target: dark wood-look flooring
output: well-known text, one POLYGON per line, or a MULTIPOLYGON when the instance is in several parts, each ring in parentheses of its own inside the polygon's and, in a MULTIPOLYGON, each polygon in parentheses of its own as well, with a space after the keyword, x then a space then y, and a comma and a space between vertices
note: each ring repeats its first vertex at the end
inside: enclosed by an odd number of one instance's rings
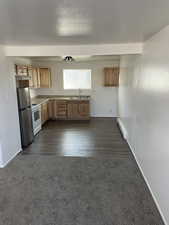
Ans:
POLYGON ((95 156, 116 156, 114 155, 123 156, 131 154, 128 146, 126 142, 122 137, 115 119, 109 118, 92 118, 91 121, 48 121, 43 127, 41 131, 35 138, 34 143, 27 148, 23 153, 26 154, 54 154, 60 156, 88 157, 95 156))

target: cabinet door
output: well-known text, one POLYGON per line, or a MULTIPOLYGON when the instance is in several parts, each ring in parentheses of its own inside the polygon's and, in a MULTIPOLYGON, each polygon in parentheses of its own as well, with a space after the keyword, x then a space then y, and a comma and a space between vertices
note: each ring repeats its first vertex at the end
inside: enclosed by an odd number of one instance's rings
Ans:
POLYGON ((50 119, 54 119, 55 117, 54 109, 55 105, 55 100, 49 100, 48 103, 48 118, 50 119))
POLYGON ((68 105, 68 119, 78 119, 79 117, 79 106, 78 102, 69 102, 68 105))
POLYGON ((89 118, 89 112, 90 114, 89 110, 90 112, 89 107, 89 102, 79 102, 79 116, 82 118, 89 118))
POLYGON ((28 66, 26 65, 15 65, 15 69, 16 75, 27 76, 28 76, 28 66))
POLYGON ((110 86, 114 87, 112 86, 116 87, 119 86, 119 68, 117 67, 113 68, 104 68, 104 86, 109 86, 110 88, 110 86))
POLYGON ((49 119, 48 112, 48 103, 46 101, 45 106, 45 122, 49 119))
POLYGON ((66 119, 67 117, 67 102, 65 101, 57 101, 56 99, 55 104, 55 118, 62 119, 66 119))
POLYGON ((35 88, 39 88, 40 87, 39 82, 39 73, 38 68, 34 68, 30 66, 28 68, 28 75, 29 75, 31 79, 29 81, 29 87, 35 88))
POLYGON ((39 72, 39 69, 34 67, 32 69, 32 79, 33 87, 35 88, 39 88, 40 86, 39 72))
POLYGON ((40 83, 40 87, 43 88, 50 88, 51 86, 51 72, 49 68, 39 68, 39 73, 40 83))
POLYGON ((44 104, 41 104, 41 118, 42 126, 45 122, 45 117, 44 104))
POLYGON ((46 102, 42 104, 41 107, 41 116, 42 124, 44 124, 48 119, 48 103, 46 102))
POLYGON ((32 66, 30 64, 28 67, 28 75, 30 78, 29 83, 29 87, 33 87, 32 74, 32 66))

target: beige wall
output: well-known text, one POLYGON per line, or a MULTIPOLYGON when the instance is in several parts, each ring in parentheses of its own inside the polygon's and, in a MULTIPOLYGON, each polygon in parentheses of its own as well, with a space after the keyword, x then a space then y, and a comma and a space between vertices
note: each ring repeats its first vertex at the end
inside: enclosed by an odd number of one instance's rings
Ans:
POLYGON ((14 74, 14 63, 22 63, 24 62, 20 59, 16 58, 9 58, 5 57, 2 45, 0 48, 0 167, 4 167, 21 149, 20 131, 19 124, 18 110, 17 106, 16 87, 15 79, 14 74))
POLYGON ((169 26, 168 26, 149 40, 145 42, 143 54, 142 56, 122 56, 121 61, 120 83, 119 94, 119 109, 120 119, 127 139, 138 161, 146 179, 151 189, 157 204, 166 223, 169 224, 169 197, 168 193, 169 187, 169 136, 168 138, 169 130, 169 46, 169 26))
POLYGON ((102 86, 104 85, 103 78, 104 78, 103 73, 103 68, 106 67, 118 66, 119 64, 119 60, 116 60, 112 61, 97 61, 91 62, 71 63, 67 63, 61 62, 63 63, 51 62, 38 62, 34 63, 35 65, 42 66, 48 66, 51 68, 52 72, 52 88, 50 89, 40 89, 36 90, 36 94, 39 95, 77 95, 79 91, 75 90, 64 90, 63 87, 63 74, 62 72, 64 68, 71 69, 77 68, 80 69, 91 69, 92 71, 92 90, 84 90, 82 91, 82 95, 91 95, 91 114, 92 116, 109 117, 117 117, 117 98, 118 88, 106 87, 102 86))

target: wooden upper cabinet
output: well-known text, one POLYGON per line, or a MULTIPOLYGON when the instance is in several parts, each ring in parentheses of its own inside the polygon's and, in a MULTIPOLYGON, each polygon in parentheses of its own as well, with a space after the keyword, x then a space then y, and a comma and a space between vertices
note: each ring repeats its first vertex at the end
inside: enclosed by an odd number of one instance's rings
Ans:
POLYGON ((32 67, 31 75, 30 86, 30 87, 35 88, 50 88, 51 86, 51 73, 49 68, 44 68, 32 67))
POLYGON ((115 67, 113 68, 104 68, 104 86, 109 87, 118 87, 119 85, 119 67, 115 67))
POLYGON ((40 88, 40 82, 39 73, 39 69, 34 67, 33 66, 32 73, 32 77, 33 87, 36 88, 40 88))
POLYGON ((29 87, 34 88, 51 88, 51 72, 50 68, 44 68, 34 67, 31 65, 15 65, 15 69, 16 75, 29 76, 30 78, 29 83, 29 87))
POLYGON ((15 71, 16 75, 27 76, 28 76, 28 66, 26 65, 15 65, 15 71))
POLYGON ((33 87, 32 73, 32 66, 30 64, 28 67, 28 75, 30 78, 29 83, 29 87, 33 87))
POLYGON ((28 76, 32 77, 32 68, 33 70, 32 65, 28 65, 28 69, 27 67, 28 71, 28 76))
POLYGON ((39 68, 39 76, 40 84, 40 88, 50 88, 51 86, 51 72, 50 68, 39 68))
POLYGON ((29 83, 29 87, 34 88, 39 88, 40 87, 39 78, 39 72, 38 68, 34 68, 36 67, 29 66, 28 69, 28 74, 30 77, 29 83))

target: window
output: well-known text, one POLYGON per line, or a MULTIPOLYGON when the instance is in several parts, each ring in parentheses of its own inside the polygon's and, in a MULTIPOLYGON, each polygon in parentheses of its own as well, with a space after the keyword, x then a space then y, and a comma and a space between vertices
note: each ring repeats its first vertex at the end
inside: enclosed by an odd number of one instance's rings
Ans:
POLYGON ((84 69, 80 70, 76 69, 64 69, 63 71, 63 75, 64 89, 91 89, 91 70, 84 69))

